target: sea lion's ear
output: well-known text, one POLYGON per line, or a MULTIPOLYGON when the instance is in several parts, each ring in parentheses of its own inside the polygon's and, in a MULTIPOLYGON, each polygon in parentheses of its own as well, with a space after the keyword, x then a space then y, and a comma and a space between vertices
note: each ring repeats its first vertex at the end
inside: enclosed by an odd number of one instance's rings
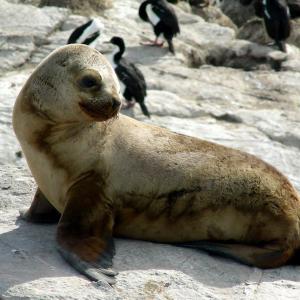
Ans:
POLYGON ((90 279, 96 281, 104 281, 112 284, 116 283, 114 277, 117 273, 111 269, 107 269, 112 266, 112 259, 115 253, 115 249, 112 236, 113 218, 112 211, 109 210, 110 205, 104 202, 106 198, 102 194, 100 182, 101 178, 91 172, 86 174, 70 188, 67 194, 67 204, 63 214, 58 225, 57 234, 58 250, 67 262, 68 262, 76 269, 90 279))

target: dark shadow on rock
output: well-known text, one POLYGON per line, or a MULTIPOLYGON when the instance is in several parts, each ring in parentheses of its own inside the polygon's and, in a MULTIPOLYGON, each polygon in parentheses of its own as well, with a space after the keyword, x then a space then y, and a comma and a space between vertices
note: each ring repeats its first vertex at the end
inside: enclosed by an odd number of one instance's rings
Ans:
POLYGON ((43 277, 54 277, 71 276, 77 273, 65 263, 56 250, 55 241, 55 225, 37 225, 18 220, 16 224, 18 227, 10 231, 0 234, 0 295, 1 295, 12 286, 27 282, 30 282, 43 277))
POLYGON ((280 268, 264 270, 243 265, 232 260, 220 257, 210 255, 204 251, 177 247, 165 244, 159 244, 141 241, 118 239, 117 246, 117 254, 114 261, 115 268, 120 271, 157 269, 158 270, 175 270, 183 273, 206 286, 221 288, 228 288, 247 283, 253 277, 253 273, 260 273, 261 282, 269 282, 285 280, 298 282, 300 279, 300 266, 284 266, 280 268))
POLYGON ((262 70, 266 70, 277 69, 273 66, 281 65, 283 61, 287 60, 287 54, 266 45, 262 45, 250 42, 243 40, 236 40, 229 44, 211 48, 207 55, 205 59, 207 64, 215 66, 220 66, 241 69, 245 71, 262 70))
POLYGON ((218 115, 216 114, 211 113, 210 115, 216 119, 216 120, 225 121, 231 123, 243 123, 243 122, 242 118, 237 115, 229 113, 223 113, 218 115))

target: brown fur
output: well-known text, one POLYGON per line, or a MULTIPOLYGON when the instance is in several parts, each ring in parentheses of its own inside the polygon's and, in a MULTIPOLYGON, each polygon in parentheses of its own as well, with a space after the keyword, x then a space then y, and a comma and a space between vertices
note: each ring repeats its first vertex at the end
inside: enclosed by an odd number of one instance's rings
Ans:
POLYGON ((67 206, 58 226, 58 233, 57 238, 59 243, 75 253, 83 259, 88 262, 97 260, 107 247, 108 240, 112 238, 113 220, 113 214, 112 203, 103 193, 105 185, 102 176, 96 174, 92 171, 85 174, 77 181, 73 185, 69 190, 66 196, 67 206))
POLYGON ((162 128, 144 124, 121 115, 115 119, 116 111, 111 106, 116 100, 117 81, 114 74, 100 54, 85 46, 71 45, 56 51, 35 71, 22 90, 17 100, 14 111, 14 127, 30 167, 39 187, 48 200, 62 215, 58 228, 57 239, 61 247, 85 261, 92 262, 110 252, 112 235, 162 242, 185 243, 208 240, 210 244, 196 243, 192 245, 211 251, 213 247, 211 242, 215 243, 215 251, 251 265, 273 267, 286 263, 300 246, 299 229, 299 218, 300 204, 298 194, 286 177, 273 167, 252 155, 206 141, 174 133, 162 128), (81 73, 98 74, 102 81, 101 86, 90 91, 82 90, 78 83, 81 73), (91 114, 79 105, 83 100, 95 113, 91 114), (60 82, 54 79, 57 69, 64 73, 60 82), (51 89, 49 100, 45 89, 51 89))

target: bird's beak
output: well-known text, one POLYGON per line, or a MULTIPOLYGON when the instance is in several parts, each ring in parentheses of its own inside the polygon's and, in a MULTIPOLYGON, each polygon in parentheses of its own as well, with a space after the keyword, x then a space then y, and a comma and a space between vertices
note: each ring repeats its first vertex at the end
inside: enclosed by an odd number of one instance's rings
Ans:
POLYGON ((110 44, 110 41, 104 41, 103 44, 110 44))

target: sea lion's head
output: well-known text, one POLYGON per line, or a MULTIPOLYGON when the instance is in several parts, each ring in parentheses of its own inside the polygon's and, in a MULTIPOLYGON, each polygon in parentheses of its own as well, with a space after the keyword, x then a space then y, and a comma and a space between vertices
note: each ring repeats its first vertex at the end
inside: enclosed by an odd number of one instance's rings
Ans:
POLYGON ((118 113, 121 105, 120 88, 118 80, 112 68, 107 60, 96 50, 85 45, 71 44, 60 48, 56 50, 45 59, 37 68, 28 80, 22 91, 23 97, 33 110, 43 118, 59 123, 93 121, 105 121, 116 116, 118 113))

